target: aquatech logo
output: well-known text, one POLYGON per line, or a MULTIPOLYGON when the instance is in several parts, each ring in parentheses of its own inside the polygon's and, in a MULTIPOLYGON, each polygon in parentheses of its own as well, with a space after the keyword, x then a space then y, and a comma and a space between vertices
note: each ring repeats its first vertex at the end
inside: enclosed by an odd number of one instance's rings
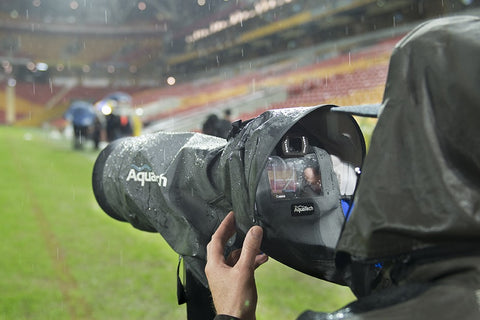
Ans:
POLYGON ((314 207, 313 203, 306 203, 302 204, 292 204, 291 208, 291 212, 292 216, 303 216, 310 215, 314 213, 314 207))
POLYGON ((167 178, 162 174, 158 175, 154 173, 151 167, 146 164, 140 167, 139 167, 131 163, 131 168, 126 179, 126 181, 132 180, 141 183, 141 186, 145 186, 145 182, 157 183, 161 187, 167 187, 167 178))

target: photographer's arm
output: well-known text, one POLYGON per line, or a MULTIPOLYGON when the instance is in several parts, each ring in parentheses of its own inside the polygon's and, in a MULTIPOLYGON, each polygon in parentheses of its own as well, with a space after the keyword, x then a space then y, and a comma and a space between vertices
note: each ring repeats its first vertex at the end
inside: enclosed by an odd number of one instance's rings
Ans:
MULTIPOLYGON (((226 315, 240 319, 255 319, 255 312, 257 301, 257 291, 254 276, 254 272, 256 268, 267 261, 268 257, 264 254, 260 254, 260 245, 262 240, 263 232, 261 227, 255 226, 250 229, 245 238, 241 252, 234 251, 226 261, 224 257, 224 251, 225 245, 230 237, 235 233, 235 222, 233 212, 230 212, 222 222, 213 236, 207 247, 207 264, 205 270, 215 307, 218 315, 226 315)), ((225 319, 218 316, 216 319, 225 319)))

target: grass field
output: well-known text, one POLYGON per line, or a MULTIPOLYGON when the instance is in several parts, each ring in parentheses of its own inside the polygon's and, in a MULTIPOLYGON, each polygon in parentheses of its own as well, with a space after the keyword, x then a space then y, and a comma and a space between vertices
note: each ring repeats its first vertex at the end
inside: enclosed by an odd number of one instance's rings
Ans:
MULTIPOLYGON (((186 319, 185 306, 178 306, 176 302, 176 269, 178 257, 159 235, 138 231, 128 224, 118 222, 107 216, 97 205, 91 189, 91 172, 96 153, 87 149, 81 152, 72 150, 70 142, 39 130, 0 127, 0 295, 0 319, 186 319)), ((353 300, 353 296, 348 289, 330 284, 299 273, 272 260, 257 271, 259 298, 257 319, 294 319, 305 309, 331 311, 353 300)))

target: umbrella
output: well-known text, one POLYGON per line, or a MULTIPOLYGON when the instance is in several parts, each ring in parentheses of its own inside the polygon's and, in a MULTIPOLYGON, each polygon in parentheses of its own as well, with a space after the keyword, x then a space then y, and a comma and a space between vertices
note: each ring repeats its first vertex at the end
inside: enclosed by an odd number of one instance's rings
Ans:
POLYGON ((93 104, 83 101, 76 101, 71 104, 69 108, 66 112, 64 116, 67 120, 71 121, 74 125, 81 126, 88 126, 92 125, 96 117, 94 110, 93 104))

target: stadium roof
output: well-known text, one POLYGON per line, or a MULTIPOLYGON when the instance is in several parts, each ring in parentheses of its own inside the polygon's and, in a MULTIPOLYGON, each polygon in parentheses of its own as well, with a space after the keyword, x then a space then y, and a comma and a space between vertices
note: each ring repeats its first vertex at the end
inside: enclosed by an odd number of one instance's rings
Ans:
POLYGON ((0 57, 5 74, 16 72, 18 77, 48 67, 49 74, 78 76, 82 74, 139 77, 157 77, 175 73, 184 73, 215 67, 244 59, 248 59, 361 33, 398 25, 463 9, 469 6, 478 6, 474 1, 460 0, 417 1, 412 0, 181 0, 17 0, 13 1, 0 1, 0 57))

